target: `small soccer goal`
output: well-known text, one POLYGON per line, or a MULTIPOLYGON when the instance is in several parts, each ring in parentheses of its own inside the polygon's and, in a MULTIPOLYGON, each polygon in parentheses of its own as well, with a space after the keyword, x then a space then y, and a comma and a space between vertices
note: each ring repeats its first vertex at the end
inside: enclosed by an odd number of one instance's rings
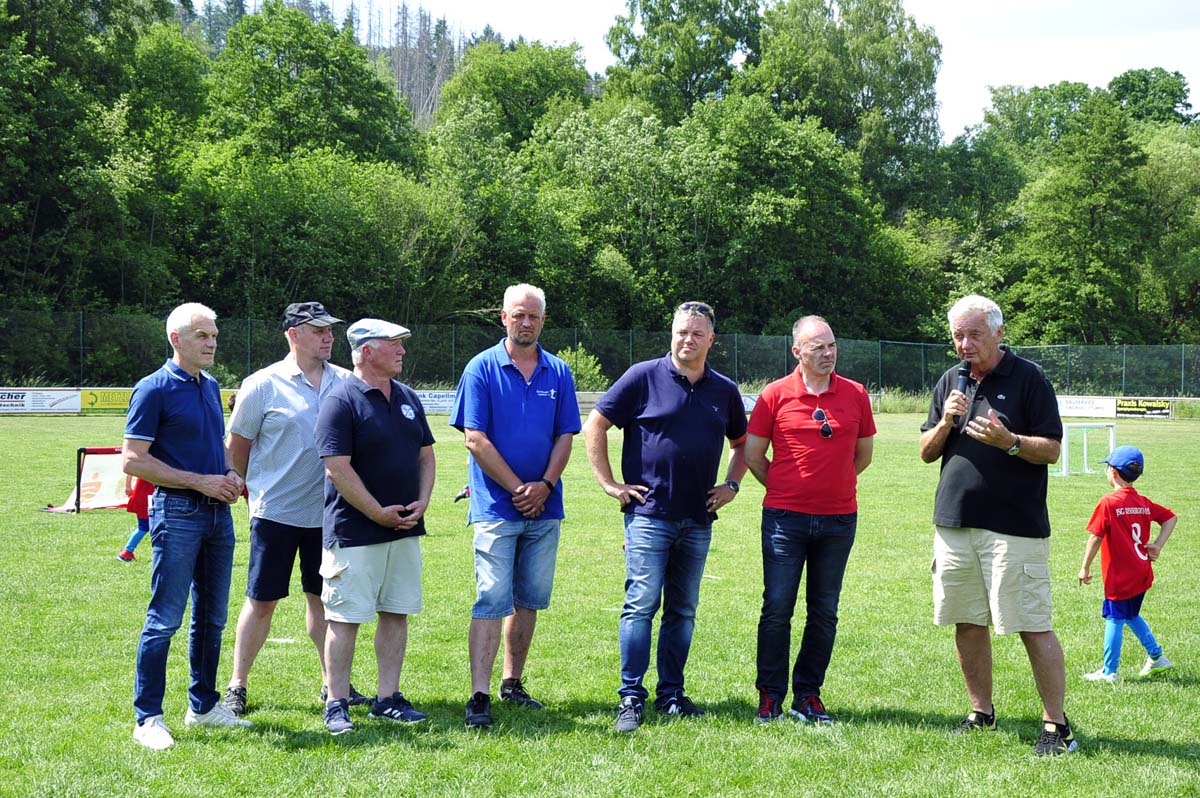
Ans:
POLYGON ((127 502, 125 491, 126 478, 122 468, 122 447, 81 447, 77 451, 75 486, 67 500, 60 506, 47 506, 42 510, 59 513, 79 513, 84 510, 103 509, 116 509, 125 507, 127 502))
POLYGON ((1063 424, 1064 433, 1062 442, 1060 458, 1060 471, 1050 472, 1057 476, 1067 476, 1073 473, 1080 474, 1090 474, 1099 472, 1094 466, 1102 456, 1106 455, 1116 447, 1116 422, 1075 422, 1063 424), (1089 450, 1089 438, 1101 437, 1093 433, 1099 430, 1107 430, 1107 449, 1101 450, 1095 447, 1089 450))

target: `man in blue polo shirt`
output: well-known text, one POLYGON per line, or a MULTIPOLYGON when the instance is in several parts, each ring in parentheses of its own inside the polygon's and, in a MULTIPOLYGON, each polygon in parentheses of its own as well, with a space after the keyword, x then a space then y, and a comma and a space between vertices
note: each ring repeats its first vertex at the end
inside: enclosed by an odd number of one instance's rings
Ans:
POLYGON ((139 381, 132 392, 125 431, 123 471, 157 485, 151 503, 151 596, 137 650, 134 705, 136 717, 134 740, 155 751, 173 746, 173 734, 163 721, 163 701, 170 640, 180 626, 190 590, 193 596, 189 637, 191 676, 185 726, 251 726, 222 707, 215 683, 226 617, 235 540, 230 507, 240 497, 244 483, 224 453, 224 420, 218 382, 202 370, 213 362, 217 341, 216 313, 201 304, 187 303, 172 310, 165 327, 174 355, 160 369, 139 381))
POLYGON ((545 294, 540 288, 522 283, 506 289, 501 319, 508 335, 499 343, 469 361, 457 390, 450 423, 463 432, 469 453, 470 523, 474 524, 474 540, 477 599, 473 607, 469 641, 472 688, 465 715, 467 727, 483 728, 492 724, 490 684, 503 626, 505 650, 500 700, 537 710, 543 706, 524 689, 523 672, 539 610, 549 607, 561 520, 564 516, 561 475, 569 459, 573 437, 581 428, 573 378, 565 362, 544 351, 537 342, 545 319, 545 294))
POLYGON ((375 640, 379 688, 370 717, 409 724, 427 719, 398 690, 406 648, 408 616, 422 610, 420 537, 425 534, 424 515, 432 494, 435 476, 434 440, 420 400, 412 390, 395 379, 401 373, 409 329, 379 319, 362 319, 347 329, 354 367, 353 375, 339 383, 321 404, 315 434, 318 455, 323 459, 326 474, 321 575, 323 579, 322 598, 328 627, 325 637, 325 660, 329 692, 323 718, 331 734, 338 735, 354 730, 349 713, 349 678, 359 626, 378 617, 375 640))
POLYGON ((620 621, 621 688, 615 731, 634 732, 644 720, 644 704, 649 695, 642 682, 649 663, 652 619, 662 604, 657 661, 656 710, 670 716, 697 717, 704 713, 684 693, 684 670, 691 645, 700 585, 717 510, 734 498, 747 467, 744 458, 747 422, 738 386, 708 366, 705 359, 715 339, 715 317, 711 307, 698 301, 681 304, 674 315, 670 350, 666 357, 633 365, 599 400, 583 428, 590 464, 605 493, 618 500, 625 515, 626 597, 620 621), (607 434, 612 425, 623 429, 622 482, 615 481, 609 459, 607 434), (715 484, 726 438, 731 450, 724 483, 715 484))

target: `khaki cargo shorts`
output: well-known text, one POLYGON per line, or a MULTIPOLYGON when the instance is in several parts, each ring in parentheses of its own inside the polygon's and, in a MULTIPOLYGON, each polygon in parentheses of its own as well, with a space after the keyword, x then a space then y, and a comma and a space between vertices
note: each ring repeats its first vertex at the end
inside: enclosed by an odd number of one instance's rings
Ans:
POLYGON ((1027 538, 999 533, 984 529, 935 526, 932 574, 933 580, 934 623, 940 625, 963 623, 994 627, 997 634, 1020 632, 1044 632, 1052 629, 1048 538, 1027 538))

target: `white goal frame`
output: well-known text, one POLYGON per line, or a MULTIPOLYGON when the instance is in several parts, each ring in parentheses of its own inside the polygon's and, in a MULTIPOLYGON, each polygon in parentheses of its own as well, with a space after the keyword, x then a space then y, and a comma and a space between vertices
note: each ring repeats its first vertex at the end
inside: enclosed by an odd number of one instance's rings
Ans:
POLYGON ((1116 422, 1076 422, 1063 424, 1064 434, 1061 449, 1061 471, 1054 475, 1067 476, 1070 472, 1070 430, 1079 430, 1083 441, 1082 454, 1083 463, 1082 472, 1086 474, 1096 473, 1090 466, 1088 439, 1088 430, 1096 428, 1100 429, 1107 428, 1108 432, 1108 453, 1116 449, 1116 422))

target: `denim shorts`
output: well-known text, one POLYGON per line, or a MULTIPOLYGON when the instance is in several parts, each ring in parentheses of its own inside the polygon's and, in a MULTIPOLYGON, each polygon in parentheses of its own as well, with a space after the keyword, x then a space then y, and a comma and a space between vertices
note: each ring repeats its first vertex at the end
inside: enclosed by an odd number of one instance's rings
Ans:
POLYGON ((319 572, 322 554, 322 528, 297 527, 256 517, 250 520, 250 550, 246 596, 259 601, 275 601, 288 596, 294 564, 299 553, 302 592, 319 596, 322 589, 322 578, 319 572))
POLYGON ((513 614, 515 605, 534 610, 543 610, 549 606, 553 583, 561 519, 477 522, 474 526, 475 569, 477 588, 477 599, 471 610, 474 619, 499 619, 513 614))

